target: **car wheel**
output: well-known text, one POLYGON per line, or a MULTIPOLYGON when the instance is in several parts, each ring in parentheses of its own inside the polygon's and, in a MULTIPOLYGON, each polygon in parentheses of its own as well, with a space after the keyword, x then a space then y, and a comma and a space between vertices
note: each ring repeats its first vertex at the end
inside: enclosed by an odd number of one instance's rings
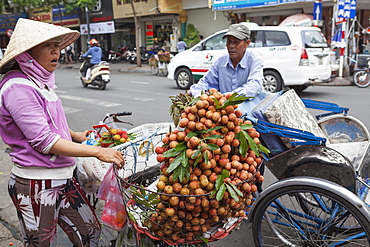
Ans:
POLYGON ((280 76, 277 72, 273 71, 266 71, 264 72, 264 76, 263 87, 264 91, 274 93, 272 92, 277 92, 281 90, 282 90, 282 80, 280 76))
POLYGON ((178 87, 179 88, 185 90, 189 89, 190 87, 193 83, 193 77, 191 71, 187 68, 182 68, 178 70, 175 76, 176 83, 178 87))

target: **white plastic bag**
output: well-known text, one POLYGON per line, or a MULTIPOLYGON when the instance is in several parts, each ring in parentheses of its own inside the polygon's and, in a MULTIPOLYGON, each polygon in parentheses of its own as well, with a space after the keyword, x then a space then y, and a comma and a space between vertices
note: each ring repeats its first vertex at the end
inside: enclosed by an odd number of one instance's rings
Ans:
POLYGON ((76 178, 80 185, 87 194, 93 194, 97 193, 100 187, 104 177, 109 167, 109 164, 101 161, 96 158, 92 157, 78 157, 76 164, 76 178))

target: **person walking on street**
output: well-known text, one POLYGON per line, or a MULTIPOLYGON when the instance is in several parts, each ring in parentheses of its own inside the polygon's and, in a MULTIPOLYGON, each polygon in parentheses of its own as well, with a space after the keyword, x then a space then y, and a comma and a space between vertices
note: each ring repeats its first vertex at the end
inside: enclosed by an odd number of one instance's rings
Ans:
POLYGON ((95 157, 102 161, 113 163, 119 167, 124 166, 124 159, 121 153, 114 149, 80 144, 86 139, 87 131, 81 132, 74 132, 69 128, 62 104, 55 91, 55 71, 57 67, 60 51, 76 40, 79 36, 79 32, 71 29, 46 23, 20 18, 17 22, 13 33, 3 58, 0 62, 0 74, 4 74, 0 82, 0 119, 1 123, 0 134, 3 142, 11 148, 10 156, 14 165, 11 171, 8 187, 8 191, 16 209, 21 229, 23 246, 35 246, 48 247, 57 245, 57 224, 63 229, 74 246, 98 246, 101 229, 100 223, 82 189, 73 177, 75 167, 76 157, 95 157))
POLYGON ((201 92, 214 88, 224 94, 229 94, 236 92, 251 97, 255 97, 260 94, 263 89, 263 61, 261 56, 257 53, 251 50, 247 49, 250 43, 250 31, 247 26, 240 24, 231 24, 223 38, 227 38, 226 46, 229 53, 218 58, 207 73, 201 78, 197 84, 192 85, 188 91, 188 94, 196 97, 200 96, 201 92))
POLYGON ((86 61, 86 62, 80 71, 81 73, 81 75, 85 75, 86 76, 82 79, 86 81, 89 77, 88 72, 87 74, 88 69, 101 62, 102 56, 102 50, 99 46, 99 42, 95 39, 91 39, 89 43, 91 47, 90 47, 86 53, 81 56, 84 58, 85 58, 90 55, 91 56, 90 60, 86 61))
POLYGON ((183 38, 178 38, 178 42, 176 46, 178 53, 182 52, 186 50, 186 45, 187 47, 186 43, 181 39, 183 38))
POLYGON ((72 46, 70 45, 65 48, 65 49, 67 61, 66 63, 74 63, 73 58, 74 56, 72 50, 72 46))

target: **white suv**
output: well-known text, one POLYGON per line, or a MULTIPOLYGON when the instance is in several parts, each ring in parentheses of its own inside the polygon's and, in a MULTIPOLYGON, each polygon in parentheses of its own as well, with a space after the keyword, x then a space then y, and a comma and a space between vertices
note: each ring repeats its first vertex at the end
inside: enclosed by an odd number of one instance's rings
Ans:
MULTIPOLYGON (((247 25, 251 31, 251 41, 250 46, 246 49, 252 49, 262 55, 264 62, 264 90, 271 92, 279 91, 285 87, 293 88, 297 91, 301 91, 318 82, 327 82, 331 81, 330 49, 320 29, 315 27, 292 27, 247 25)), ((188 89, 191 85, 202 77, 221 54, 227 53, 226 46, 226 39, 222 38, 228 30, 222 30, 206 38, 193 47, 175 56, 168 65, 168 78, 176 81, 177 86, 181 89, 188 89)))

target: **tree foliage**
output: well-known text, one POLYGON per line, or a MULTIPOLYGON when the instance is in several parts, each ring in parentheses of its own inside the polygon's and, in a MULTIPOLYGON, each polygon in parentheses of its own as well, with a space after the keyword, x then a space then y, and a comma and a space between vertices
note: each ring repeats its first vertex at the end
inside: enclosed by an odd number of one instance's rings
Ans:
POLYGON ((189 48, 193 46, 200 41, 199 35, 199 31, 198 30, 193 24, 189 23, 186 28, 186 33, 184 39, 184 40, 189 48))

